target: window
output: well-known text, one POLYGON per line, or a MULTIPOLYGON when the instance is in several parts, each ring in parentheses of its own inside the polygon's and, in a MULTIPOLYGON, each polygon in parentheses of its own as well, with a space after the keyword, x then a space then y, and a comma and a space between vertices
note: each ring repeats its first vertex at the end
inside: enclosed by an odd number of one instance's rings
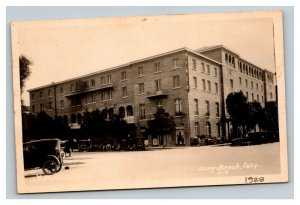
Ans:
POLYGON ((121 80, 126 80, 127 79, 126 72, 127 71, 122 71, 121 74, 121 80))
POLYGON ((79 89, 79 83, 76 83, 75 86, 75 90, 78 91, 79 89))
POLYGON ((194 88, 197 88, 197 77, 193 77, 194 84, 194 88))
POLYGON ((145 106, 145 104, 140 104, 140 119, 146 119, 145 106))
POLYGON ((157 61, 154 65, 154 71, 156 72, 160 72, 161 71, 160 68, 160 63, 158 62, 157 61))
POLYGON ((71 92, 74 92, 75 91, 74 86, 74 84, 71 84, 71 92))
POLYGON ((33 104, 32 109, 32 113, 35 113, 35 106, 33 104))
POLYGON ((52 102, 48 102, 48 110, 51 111, 52 109, 52 102))
POLYGON ((202 69, 201 72, 205 73, 205 65, 202 61, 201 65, 202 69))
POLYGON ((262 96, 262 97, 261 100, 262 98, 261 102, 264 103, 264 96, 262 96))
POLYGON ((64 109, 64 100, 60 100, 60 108, 63 109, 64 109))
POLYGON ((259 102, 259 95, 257 95, 257 102, 259 102))
POLYGON ((182 103, 181 99, 175 99, 175 113, 176 115, 182 112, 182 103))
POLYGON ((104 101, 105 99, 105 91, 101 91, 103 92, 100 92, 100 101, 104 101))
POLYGON ((44 107, 43 104, 40 104, 40 112, 44 111, 44 107))
POLYGON ((40 92, 40 99, 44 98, 43 97, 43 92, 40 92))
POLYGON ((253 81, 251 81, 251 89, 253 89, 253 81))
POLYGON ((105 77, 103 76, 101 77, 100 78, 100 85, 105 85, 105 77))
POLYGON ((256 90, 258 90, 258 83, 256 83, 256 90))
POLYGON ((246 92, 246 96, 248 99, 248 92, 246 92))
POLYGON ((113 98, 112 94, 112 90, 108 90, 107 92, 106 90, 108 99, 106 100, 112 100, 113 98))
POLYGON ((215 83, 215 93, 218 93, 218 83, 215 83))
POLYGON ((107 75, 107 84, 111 84, 111 75, 107 75))
POLYGON ((242 79, 243 78, 239 77, 239 82, 241 86, 242 84, 242 79))
POLYGON ((209 81, 207 81, 208 85, 208 91, 211 92, 211 82, 209 81))
POLYGON ((199 134, 199 122, 195 122, 195 135, 198 136, 199 134))
POLYGON ((144 75, 144 72, 143 67, 138 67, 138 75, 139 77, 144 75))
POLYGON ((95 93, 90 93, 92 94, 87 95, 87 99, 86 102, 88 103, 92 103, 96 101, 95 98, 95 93))
POLYGON ((196 60, 194 59, 192 59, 193 69, 196 70, 196 60))
POLYGON ((144 92, 144 83, 139 83, 139 94, 143 94, 144 92))
POLYGON ((198 99, 194 99, 195 106, 195 110, 194 114, 197 115, 199 115, 199 108, 198 103, 198 99))
MULTIPOLYGON (((100 92, 100 101, 112 100, 112 90, 108 90, 100 92)), ((93 100, 95 101, 95 96, 93 100)))
POLYGON ((122 87, 122 97, 127 97, 127 87, 122 87))
POLYGON ((72 98, 71 103, 72 107, 79 106, 80 106, 81 103, 79 98, 72 98))
POLYGON ((270 99, 274 98, 273 97, 273 95, 271 91, 270 93, 270 99))
POLYGON ((95 87, 95 80, 93 79, 89 82, 91 82, 91 87, 95 87))
POLYGON ((176 59, 173 59, 173 68, 178 68, 179 67, 178 64, 178 58, 174 58, 176 59))
POLYGON ((246 87, 248 87, 248 80, 246 78, 245 81, 246 87))
POLYGON ((179 88, 180 86, 179 80, 179 76, 173 76, 173 88, 179 88))
POLYGON ((252 94, 252 101, 254 101, 254 94, 252 92, 251 96, 252 94))
POLYGON ((52 97, 52 90, 48 90, 48 97, 52 97))
POLYGON ((202 79, 202 89, 205 90, 206 90, 206 86, 205 79, 202 79))
POLYGON ((64 90, 64 88, 62 87, 60 87, 60 94, 63 94, 64 90))
POLYGON ((31 94, 31 100, 34 101, 35 99, 35 95, 33 94, 31 94))
POLYGON ((207 74, 210 74, 210 65, 207 65, 207 74))
POLYGON ((210 116, 210 110, 209 105, 209 101, 205 101, 206 107, 206 116, 210 116))
POLYGON ((161 91, 161 79, 157 79, 159 80, 155 80, 155 85, 156 91, 161 91))
POLYGON ((217 70, 217 67, 214 67, 214 76, 217 77, 217 72, 218 74, 217 70))
POLYGON ((230 87, 232 91, 233 89, 233 85, 234 87, 233 83, 233 79, 230 79, 230 87))
POLYGON ((216 102, 216 117, 219 117, 220 116, 219 111, 219 104, 220 103, 216 102))

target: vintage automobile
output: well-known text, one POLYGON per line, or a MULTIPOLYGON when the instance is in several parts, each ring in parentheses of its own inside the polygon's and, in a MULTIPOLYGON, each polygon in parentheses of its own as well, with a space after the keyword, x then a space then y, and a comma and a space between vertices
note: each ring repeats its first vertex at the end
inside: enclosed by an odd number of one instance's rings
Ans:
POLYGON ((78 143, 78 151, 81 152, 85 151, 89 151, 91 147, 91 143, 90 139, 86 139, 88 140, 79 140, 78 143))
POLYGON ((277 142, 279 141, 279 137, 278 132, 255 132, 251 133, 247 133, 245 136, 246 137, 237 138, 233 139, 231 145, 234 146, 239 146, 252 145, 256 145, 260 144, 277 142))
POLYGON ((43 139, 39 140, 36 140, 23 143, 24 170, 41 168, 45 175, 51 175, 60 171, 62 167, 63 162, 60 145, 61 144, 60 139, 43 139))

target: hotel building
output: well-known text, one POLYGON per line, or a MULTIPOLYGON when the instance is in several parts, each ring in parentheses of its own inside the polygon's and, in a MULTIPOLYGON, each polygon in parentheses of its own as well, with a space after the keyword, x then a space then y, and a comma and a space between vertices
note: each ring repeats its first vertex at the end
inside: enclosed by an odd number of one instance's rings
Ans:
MULTIPOLYGON (((274 73, 259 67, 240 56, 235 52, 221 45, 194 50, 183 48, 138 60, 119 66, 99 71, 75 78, 39 87, 29 90, 30 96, 30 107, 31 113, 36 113, 43 111, 52 116, 62 117, 73 128, 80 127, 84 111, 107 110, 109 114, 125 112, 124 119, 129 123, 137 124, 137 135, 144 135, 147 128, 147 121, 152 118, 158 107, 163 107, 173 118, 176 125, 176 135, 167 137, 167 146, 176 146, 179 133, 184 137, 184 145, 190 145, 190 139, 200 135, 231 138, 231 126, 226 108, 226 98, 228 93, 242 91, 250 102, 255 101, 260 102, 263 107, 267 101, 276 101, 275 90, 276 83, 274 73)), ((151 136, 143 136, 149 139, 149 146, 153 145, 153 140, 151 136)))

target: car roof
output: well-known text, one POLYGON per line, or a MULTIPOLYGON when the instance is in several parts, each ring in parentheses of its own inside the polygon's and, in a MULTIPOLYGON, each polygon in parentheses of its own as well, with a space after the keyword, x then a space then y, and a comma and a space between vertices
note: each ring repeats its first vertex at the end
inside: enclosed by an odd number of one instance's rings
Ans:
POLYGON ((52 138, 54 139, 44 139, 29 141, 22 144, 28 144, 42 142, 58 141, 60 141, 60 139, 56 138, 52 138))

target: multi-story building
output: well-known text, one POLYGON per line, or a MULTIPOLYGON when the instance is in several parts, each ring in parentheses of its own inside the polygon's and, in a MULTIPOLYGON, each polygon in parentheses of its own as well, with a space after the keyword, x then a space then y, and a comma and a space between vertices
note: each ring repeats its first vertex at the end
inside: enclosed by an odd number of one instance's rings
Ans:
MULTIPOLYGON (((101 110, 107 110, 107 114, 116 113, 125 113, 124 119, 129 123, 136 123, 139 135, 144 135, 147 128, 147 121, 152 118, 158 107, 163 107, 174 119, 176 126, 176 135, 167 137, 167 145, 176 145, 179 133, 183 136, 185 145, 190 145, 190 138, 201 135, 230 138, 231 128, 230 121, 220 119, 229 119, 225 103, 227 95, 232 92, 241 91, 246 95, 249 101, 257 101, 263 105, 268 101, 275 101, 275 83, 274 74, 242 58, 235 52, 221 45, 220 45, 194 50, 182 48, 135 61, 116 67, 100 71, 76 78, 54 83, 29 90, 30 94, 30 108, 32 113, 44 111, 51 116, 57 116, 68 122, 71 127, 77 126, 81 123, 84 111, 101 110)), ((149 139, 149 145, 152 145, 153 139, 149 136, 144 136, 149 139)))

